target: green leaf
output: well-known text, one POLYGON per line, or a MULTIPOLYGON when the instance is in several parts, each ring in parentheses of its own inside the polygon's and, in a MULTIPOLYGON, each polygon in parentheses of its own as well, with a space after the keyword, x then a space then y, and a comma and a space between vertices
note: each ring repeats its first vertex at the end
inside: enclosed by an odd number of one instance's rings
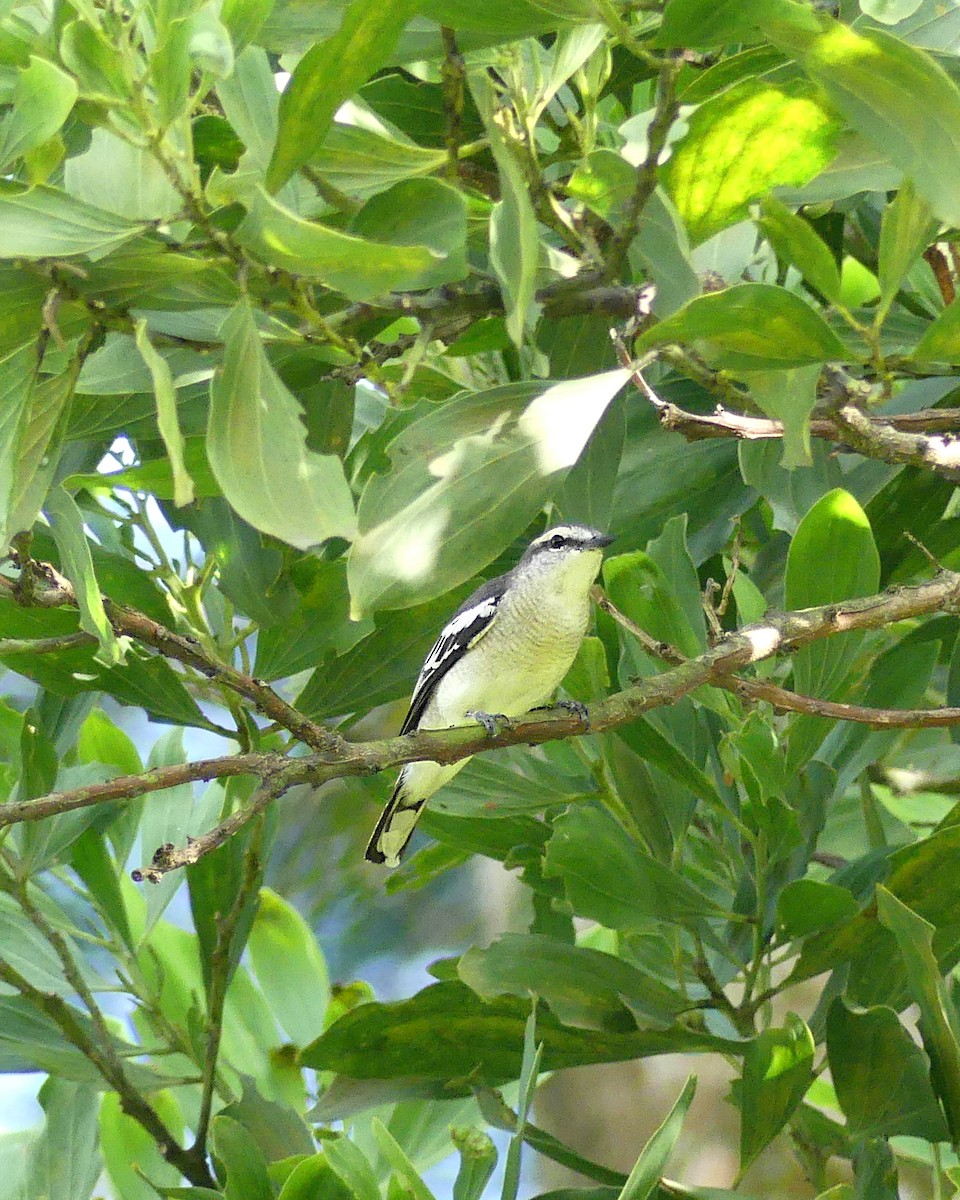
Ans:
MULTIPOLYGON (((121 1200, 155 1200, 157 1193, 152 1184, 162 1187, 176 1186, 181 1178, 179 1171, 166 1162, 152 1137, 132 1118, 123 1111, 118 1095, 108 1091, 101 1099, 99 1114, 99 1138, 106 1171, 121 1200)), ((183 1117, 175 1097, 171 1091, 157 1091, 150 1096, 150 1104, 174 1137, 181 1138, 183 1131, 183 1117)))
POLYGON ((653 1194, 682 1130, 682 1126, 696 1089, 696 1078, 690 1075, 668 1115, 647 1142, 619 1195, 617 1200, 648 1200, 653 1194))
POLYGON ((451 1127, 451 1138, 460 1155, 460 1164, 453 1188, 453 1200, 479 1200, 496 1167, 497 1151, 493 1142, 483 1130, 475 1127, 451 1127))
POLYGON ((784 4, 777 0, 700 0, 669 0, 665 10, 663 22, 655 40, 656 45, 667 47, 685 47, 708 48, 732 43, 757 41, 760 29, 770 22, 788 19, 793 23, 818 28, 814 15, 800 6, 784 4))
POLYGON ((261 988, 276 1018, 293 1043, 305 1047, 323 1032, 330 995, 330 981, 323 955, 310 928, 296 910, 273 890, 261 888, 259 902, 248 942, 252 964, 261 988))
POLYGON ((279 1163, 298 1155, 311 1154, 314 1147, 313 1139, 305 1122, 289 1105, 266 1099, 259 1093, 249 1078, 244 1077, 242 1097, 220 1110, 220 1115, 228 1117, 242 1125, 268 1164, 279 1163))
POLYGON ((568 809, 555 821, 547 849, 545 875, 561 878, 568 901, 578 915, 590 918, 614 930, 648 932, 660 921, 688 923, 719 912, 717 905, 680 874, 643 851, 610 814, 594 806, 580 805, 568 809))
POLYGON ((381 704, 409 696, 420 668, 440 628, 468 593, 466 588, 451 596, 446 596, 402 612, 377 614, 375 630, 345 652, 320 664, 311 676, 297 699, 297 707, 305 713, 318 719, 350 713, 364 713, 381 704))
POLYGON ((42 186, 30 188, 9 180, 0 180, 0 257, 33 259, 69 257, 84 254, 103 255, 142 231, 143 225, 81 202, 56 189, 42 186))
MULTIPOLYGON (((791 610, 836 603, 873 594, 879 589, 880 561, 867 515, 853 496, 841 489, 835 489, 817 501, 802 520, 791 542, 787 559, 785 583, 785 604, 791 610)), ((843 684, 860 638, 847 634, 801 648, 793 658, 795 688, 803 694, 828 695, 834 688, 843 684)))
POLYGON ((372 1131, 378 1147, 382 1156, 393 1170, 404 1193, 416 1200, 434 1200, 433 1194, 423 1181, 413 1164, 402 1147, 378 1118, 374 1117, 372 1121, 372 1131))
MULTIPOLYGON (((300 1158, 293 1166, 287 1175, 280 1190, 278 1200, 353 1200, 351 1193, 343 1187, 339 1178, 332 1169, 324 1152, 300 1158)), ((273 1171, 270 1172, 276 1185, 277 1179, 273 1171)))
POLYGON ((504 300, 507 330, 516 346, 521 346, 529 311, 535 299, 539 248, 537 226, 527 184, 514 153, 506 143, 494 116, 496 99, 491 82, 486 72, 471 74, 470 79, 473 96, 483 119, 500 178, 501 199, 494 206, 490 219, 490 262, 500 282, 504 300))
POLYGON ((960 301, 955 301, 943 309, 939 314, 927 327, 919 341, 910 354, 910 359, 918 363, 933 362, 950 363, 960 361, 960 301))
MULTIPOLYGON (((960 224, 960 92, 950 76, 928 54, 889 34, 875 29, 859 33, 841 24, 831 23, 824 33, 812 39, 800 37, 796 44, 799 60, 810 77, 822 87, 842 115, 910 179, 937 217, 951 225, 960 224)), ((794 49, 786 38, 786 49, 794 49)))
POLYGON ((669 1025, 684 1007, 684 1000, 658 980, 610 954, 561 942, 539 934, 506 934, 484 950, 473 948, 461 957, 457 969, 460 979, 487 1001, 507 993, 521 998, 533 994, 541 997, 564 1023, 597 1029, 629 1030, 634 1023, 627 1012, 628 1008, 646 1023, 669 1025))
POLYGON ((25 1196, 41 1197, 45 1200, 87 1200, 92 1195, 101 1169, 100 1158, 97 1148, 97 1096, 94 1086, 51 1077, 42 1086, 39 1098, 45 1114, 43 1133, 31 1148, 26 1174, 25 1196))
POLYGON ((373 1170, 367 1158, 354 1142, 344 1136, 334 1139, 325 1139, 325 1151, 328 1163, 336 1174, 351 1191, 355 1200, 381 1200, 381 1191, 373 1170))
POLYGON ((226 341, 223 368, 212 381, 207 450, 211 467, 228 501, 248 523, 303 550, 335 536, 351 538, 355 531, 352 501, 340 461, 331 455, 317 455, 308 450, 298 403, 280 380, 266 358, 250 308, 244 303, 234 309, 223 328, 226 341))
POLYGON ((655 346, 673 342, 688 346, 714 366, 737 372, 796 367, 827 361, 850 361, 851 354, 818 313, 796 295, 769 284, 748 283, 696 298, 674 314, 654 326, 637 340, 636 351, 640 353, 655 346))
POLYGON ((412 290, 421 290, 459 281, 467 275, 467 203, 460 192, 436 179, 415 179, 397 183, 371 198, 351 221, 351 232, 374 242, 403 247, 426 248, 436 257, 422 273, 399 285, 412 290))
POLYGON ((0 400, 9 405, 0 420, 0 545, 5 552, 13 535, 32 526, 46 498, 48 488, 56 472, 75 378, 73 370, 38 382, 36 376, 36 352, 34 347, 25 347, 0 361, 0 400), (18 382, 13 376, 18 370, 26 372, 18 382))
POLYGON ((784 939, 798 938, 821 931, 857 915, 858 906, 853 896, 847 889, 835 884, 809 879, 797 879, 788 884, 781 892, 777 900, 777 923, 778 931, 784 939))
POLYGON ((877 886, 877 911, 879 922, 893 934, 905 967, 908 986, 921 1014, 920 1033, 932 1065, 932 1081, 942 1104, 953 1142, 957 1140, 960 1129, 960 1046, 957 1041, 960 1022, 944 983, 932 947, 934 927, 884 887, 877 886))
POLYGON ((744 373, 744 378, 756 403, 765 414, 783 423, 783 452, 781 464, 786 470, 812 465, 809 422, 811 414, 817 402, 817 387, 823 364, 814 365, 774 371, 761 371, 744 373))
MULTIPOLYGON (((342 655, 374 631, 372 621, 350 622, 349 617, 349 593, 347 588, 345 559, 333 562, 316 561, 307 591, 301 592, 295 610, 258 633, 254 674, 259 678, 270 680, 287 677, 320 665, 334 654, 342 655)), ((414 674, 418 668, 411 662, 414 674)))
POLYGON ((66 120, 78 95, 76 83, 69 75, 47 60, 31 55, 28 66, 18 72, 12 98, 13 109, 6 113, 0 123, 0 167, 5 169, 17 158, 34 149, 54 136, 66 120))
POLYGON ((351 550, 347 573, 355 614, 406 606, 434 597, 470 578, 524 531, 573 466, 607 407, 627 381, 628 372, 621 370, 554 385, 517 384, 459 396, 404 428, 386 447, 394 469, 369 479, 359 505, 360 536, 351 550))
MULTIPOLYGON (((205 989, 209 999, 215 970, 223 970, 229 983, 244 951, 256 908, 256 888, 263 874, 262 856, 258 854, 252 866, 252 878, 248 879, 246 858, 253 833, 249 825, 218 848, 186 868, 191 913, 196 933, 205 989), (220 942, 223 914, 232 912, 246 884, 248 890, 243 893, 243 902, 237 914, 228 944, 224 947, 220 942)), ((248 799, 254 785, 252 780, 240 778, 213 783, 204 796, 204 806, 208 809, 210 822, 215 821, 233 812, 248 799)))
MULTIPOLYGON (((304 220, 288 210, 258 187, 250 197, 248 213, 236 232, 238 240, 266 263, 319 281, 357 302, 370 301, 393 290, 418 289, 445 265, 442 255, 426 244, 394 244, 356 236, 319 223, 304 220)), ((442 229, 432 235, 447 238, 447 232, 442 229)), ((430 230, 425 230, 425 242, 430 236, 430 230)))
POLYGON ((334 123, 329 130, 322 146, 315 151, 310 162, 326 182, 349 195, 366 195, 379 193, 404 179, 433 174, 441 169, 446 159, 446 152, 442 149, 423 147, 386 130, 376 131, 357 125, 334 123))
POLYGON ((504 1168, 504 1176, 501 1193, 501 1200, 517 1200, 520 1183, 521 1158, 528 1113, 533 1095, 536 1089, 544 1045, 536 1043, 536 1024, 537 1002, 534 998, 529 1016, 525 1024, 520 1075, 517 1090, 518 1097, 515 1127, 508 1147, 504 1168))
POLYGON ((695 245, 747 216, 749 204, 779 185, 801 187, 825 168, 836 154, 839 123, 806 81, 775 84, 766 80, 746 79, 699 106, 689 118, 689 128, 662 169, 662 181, 695 245))
POLYGON ((371 5, 365 0, 353 0, 345 7, 341 26, 334 35, 314 45, 300 60, 280 101, 278 134, 267 176, 267 188, 274 193, 300 167, 305 164, 322 144, 338 107, 387 61, 397 37, 420 6, 419 0, 398 0, 388 5, 371 5))
MULTIPOLYGON (((447 1097, 470 1094, 470 1083, 495 1086, 520 1077, 522 1036, 530 1002, 509 997, 485 1004, 460 982, 434 984, 410 999, 392 1004, 366 1003, 344 1015, 300 1056, 302 1065, 321 1070, 335 1070, 354 1080, 394 1080, 412 1076, 436 1082, 433 1094, 447 1097)), ((544 1045, 543 1072, 593 1062, 621 1061, 662 1053, 717 1050, 739 1053, 741 1044, 678 1026, 667 1030, 604 1034, 565 1026, 545 1010, 538 1018, 538 1036, 544 1045)))
POLYGON ((122 662, 124 655, 105 612, 103 602, 83 524, 83 517, 74 499, 61 485, 51 491, 45 502, 45 508, 60 555, 63 572, 72 584, 80 612, 80 627, 98 639, 97 661, 109 666, 122 662))
POLYGON ((902 283, 915 262, 935 236, 936 227, 929 204, 918 195, 912 182, 906 179, 893 200, 887 205, 882 218, 879 243, 879 260, 878 277, 881 293, 879 313, 876 318, 878 322, 885 317, 902 283))
POLYGON ((930 1062, 891 1008, 881 1006, 865 1009, 850 1008, 839 995, 831 1004, 827 1015, 826 1034, 831 1077, 852 1135, 865 1138, 900 1136, 920 1137, 932 1142, 949 1140, 949 1134, 930 1080, 930 1062))
POLYGON ((782 1028, 770 1027, 749 1042, 745 1052, 741 1090, 741 1121, 740 1170, 742 1174, 783 1127, 805 1094, 814 1076, 814 1039, 805 1022, 790 1012, 782 1028))
MULTIPOLYGON (((141 847, 143 864, 148 865, 155 851, 168 843, 183 847, 189 838, 203 832, 219 819, 222 793, 216 784, 206 789, 200 802, 195 805, 193 784, 187 783, 173 786, 151 796, 147 802, 141 824, 141 847)), ((164 876, 159 883, 149 883, 146 895, 147 906, 146 933, 154 926, 184 880, 178 871, 164 876)), ((148 760, 148 768, 176 765, 185 761, 182 729, 172 729, 155 743, 148 760)))
POLYGON ((782 259, 798 268, 805 279, 831 303, 836 303, 840 296, 840 273, 833 254, 808 221, 793 212, 773 195, 769 195, 762 201, 759 227, 782 259))
POLYGON ((229 1117, 217 1115, 211 1123, 211 1139, 213 1152, 222 1164, 226 1178, 224 1193, 225 1200, 274 1200, 274 1194, 268 1178, 265 1161, 243 1125, 229 1117))
POLYGON ((146 320, 141 318, 135 325, 135 335, 137 347, 151 375, 157 407, 157 424, 167 452, 174 483, 174 502, 178 507, 191 503, 195 497, 193 482, 187 470, 184 456, 185 442, 179 425, 176 396, 171 370, 168 361, 157 352, 149 338, 146 320))
POLYGON ((84 153, 70 157, 65 165, 64 174, 66 189, 75 200, 91 204, 123 217, 139 221, 153 221, 176 216, 182 209, 185 201, 172 184, 149 147, 134 145, 106 129, 96 128, 91 131, 90 146, 84 153), (104 177, 111 179, 109 188, 104 187, 104 177))

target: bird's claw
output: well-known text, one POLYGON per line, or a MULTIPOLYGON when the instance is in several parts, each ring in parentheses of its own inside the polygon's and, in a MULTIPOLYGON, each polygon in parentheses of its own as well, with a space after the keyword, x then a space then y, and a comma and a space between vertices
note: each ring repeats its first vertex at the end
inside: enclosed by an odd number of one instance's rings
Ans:
POLYGON ((478 710, 468 710, 465 715, 475 720, 483 726, 488 737, 493 738, 498 734, 500 725, 512 729, 513 723, 509 717, 502 713, 490 713, 478 710))
POLYGON ((557 702, 556 707, 565 710, 578 717, 585 726, 589 727, 590 722, 588 709, 586 705, 576 700, 561 700, 557 702))

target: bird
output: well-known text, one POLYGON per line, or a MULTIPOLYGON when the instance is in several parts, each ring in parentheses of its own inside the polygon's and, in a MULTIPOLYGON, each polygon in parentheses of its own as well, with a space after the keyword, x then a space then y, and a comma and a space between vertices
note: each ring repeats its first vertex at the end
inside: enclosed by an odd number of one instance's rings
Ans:
MULTIPOLYGON (((590 620, 590 591, 600 569, 604 549, 615 539, 583 524, 559 524, 533 539, 513 569, 481 585, 454 613, 427 656, 418 677, 400 733, 481 723, 491 737, 495 734, 498 720, 515 718, 546 703, 558 687, 575 659, 590 620)), ((428 799, 470 761, 466 758, 448 766, 424 760, 403 765, 392 796, 380 815, 365 851, 366 861, 397 867, 428 799)), ((568 706, 586 719, 584 706, 568 702, 568 706)))

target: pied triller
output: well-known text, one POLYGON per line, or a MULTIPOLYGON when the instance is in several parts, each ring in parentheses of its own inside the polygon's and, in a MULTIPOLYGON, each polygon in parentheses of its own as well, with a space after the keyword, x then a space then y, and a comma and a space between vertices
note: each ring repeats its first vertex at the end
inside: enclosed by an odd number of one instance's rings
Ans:
MULTIPOLYGON (((532 541, 513 570, 482 585, 464 602, 444 628, 421 669, 401 732, 462 726, 478 721, 492 734, 496 716, 518 717, 549 700, 572 665, 588 625, 590 614, 590 590, 600 568, 603 549, 613 538, 583 525, 569 524, 553 527, 532 541)), ((428 799, 470 761, 463 759, 449 766, 427 761, 405 764, 393 794, 381 815, 364 854, 369 861, 396 867, 428 799)))

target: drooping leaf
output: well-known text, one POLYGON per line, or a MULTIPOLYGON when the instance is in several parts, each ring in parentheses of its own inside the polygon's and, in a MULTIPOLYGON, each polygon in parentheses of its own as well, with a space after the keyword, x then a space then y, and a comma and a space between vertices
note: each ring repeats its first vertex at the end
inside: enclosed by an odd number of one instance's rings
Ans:
POLYGON ((84 203, 55 188, 40 186, 27 189, 21 184, 8 180, 0 180, 0 257, 33 259, 69 257, 86 254, 101 254, 120 245, 142 231, 144 225, 117 216, 105 210, 84 203))
POLYGON ((786 47, 793 48, 805 70, 822 87, 840 112, 916 185, 919 194, 927 200, 936 216, 950 224, 960 222, 960 136, 957 132, 960 115, 960 91, 950 77, 928 54, 878 29, 868 29, 861 33, 833 22, 818 37, 785 38, 786 47), (937 170, 929 170, 929 163, 936 161, 937 170))
POLYGON ((51 491, 44 504, 60 554, 64 573, 72 584, 79 608, 81 628, 97 638, 99 646, 97 657, 106 667, 122 662, 123 653, 106 613, 89 546, 83 528, 83 517, 73 497, 62 487, 58 486, 51 491))
POLYGON ((522 343, 529 310, 534 301, 539 248, 535 216, 527 185, 516 158, 505 142, 494 116, 495 97, 490 82, 485 73, 472 76, 474 96, 487 130, 501 182, 501 199, 494 207, 490 221, 490 262, 500 281, 505 301, 507 329, 514 343, 519 347, 522 343))
POLYGON ((326 133, 340 104, 361 86, 387 59, 400 32, 420 6, 419 0, 402 0, 383 6, 372 6, 364 0, 354 0, 345 7, 341 26, 334 35, 314 45, 300 61, 281 99, 277 138, 267 176, 267 187, 274 192, 322 145, 326 133))
POLYGON ((431 286, 430 282, 445 265, 444 256, 426 244, 378 241, 344 232, 322 224, 303 220, 260 189, 251 198, 247 215, 238 230, 239 240, 267 264, 318 280, 358 302, 368 301, 394 290, 414 289, 431 286))
POLYGON ((355 529, 352 501, 340 461, 331 455, 318 455, 308 450, 298 405, 267 360, 250 308, 242 303, 234 309, 225 326, 226 345, 223 368, 212 381, 207 450, 211 467, 228 501, 249 524, 303 549, 336 536, 351 538, 355 529))
POLYGON ((254 971, 273 1012, 292 1041, 301 1047, 310 1044, 321 1034, 324 1027, 330 995, 330 983, 325 961, 313 933, 298 912, 274 891, 262 888, 249 939, 249 948, 254 971))
POLYGON ((834 1086, 851 1130, 856 1136, 867 1138, 901 1135, 920 1137, 932 1141, 948 1140, 949 1135, 930 1081, 930 1062, 890 1008, 879 1006, 867 1009, 851 1008, 838 996, 830 1006, 827 1021, 827 1047, 834 1086))
POLYGON ((741 1124, 740 1167, 743 1172, 780 1131, 804 1096, 814 1077, 814 1040, 808 1027, 802 1019, 792 1013, 787 1015, 783 1028, 769 1027, 750 1042, 745 1052, 741 1092, 741 1124))

